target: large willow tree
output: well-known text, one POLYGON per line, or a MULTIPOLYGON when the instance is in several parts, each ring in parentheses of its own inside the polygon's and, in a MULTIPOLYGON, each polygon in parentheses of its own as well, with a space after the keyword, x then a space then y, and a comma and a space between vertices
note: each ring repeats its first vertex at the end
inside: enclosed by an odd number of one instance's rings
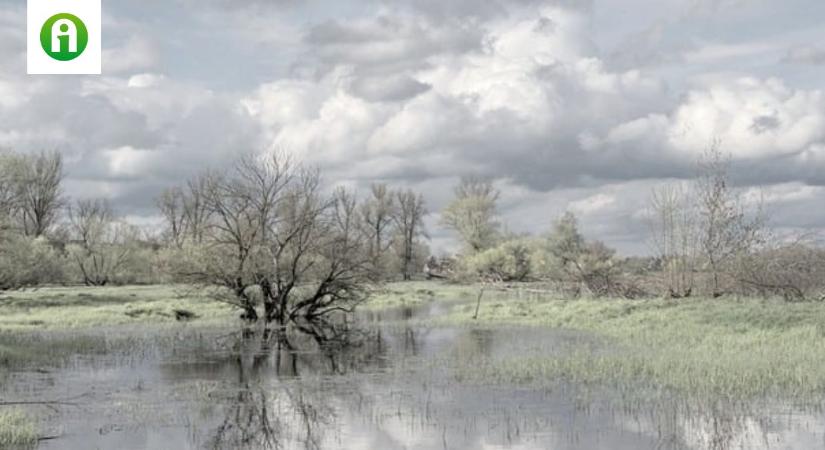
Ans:
POLYGON ((329 195, 323 192, 318 171, 294 163, 282 155, 263 157, 244 156, 229 170, 202 175, 199 194, 207 214, 200 241, 190 240, 181 251, 189 253, 182 273, 190 281, 203 285, 218 287, 216 297, 242 309, 244 319, 284 325, 299 318, 314 320, 335 311, 349 311, 365 297, 365 287, 371 273, 367 239, 353 196, 341 189, 329 195))

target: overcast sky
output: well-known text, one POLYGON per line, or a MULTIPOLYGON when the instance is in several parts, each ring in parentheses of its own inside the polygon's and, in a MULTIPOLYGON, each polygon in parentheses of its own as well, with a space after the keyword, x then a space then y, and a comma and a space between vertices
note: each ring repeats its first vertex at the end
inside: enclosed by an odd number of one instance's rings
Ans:
POLYGON ((512 231, 544 232, 561 212, 571 210, 580 216, 585 233, 630 253, 646 253, 644 207, 651 188, 668 180, 691 177, 697 157, 715 137, 733 158, 736 182, 743 188, 761 188, 776 227, 825 228, 825 3, 821 0, 429 0, 359 1, 103 0, 103 76, 29 76, 25 74, 25 0, 0 0, 0 146, 19 150, 58 149, 66 156, 67 192, 74 197, 106 196, 132 220, 154 221, 153 198, 161 190, 206 167, 224 164, 240 152, 282 149, 323 168, 326 181, 363 189, 376 180, 423 191, 430 209, 429 228, 435 250, 449 250, 453 238, 438 226, 437 212, 448 200, 457 177, 470 173, 493 177, 502 191, 502 217, 512 231))

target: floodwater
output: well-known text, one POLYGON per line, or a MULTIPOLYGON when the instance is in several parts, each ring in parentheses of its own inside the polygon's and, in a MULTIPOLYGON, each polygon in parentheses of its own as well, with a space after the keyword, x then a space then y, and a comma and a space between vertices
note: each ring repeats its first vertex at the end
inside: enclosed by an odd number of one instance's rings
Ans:
MULTIPOLYGON (((421 308, 359 315, 358 331, 345 341, 323 341, 295 330, 283 336, 223 330, 186 329, 157 342, 134 329, 136 345, 127 352, 75 358, 56 370, 13 373, 4 388, 5 399, 62 399, 67 404, 31 407, 48 439, 41 442, 39 449, 142 449, 163 450, 210 449, 656 449, 825 449, 825 415, 780 405, 749 406, 701 405, 675 397, 661 397, 650 402, 605 389, 560 383, 539 388, 493 383, 465 382, 455 371, 463 362, 525 353, 547 354, 581 346, 600 346, 598 340, 583 334, 512 328, 500 329, 425 327, 414 318, 440 313, 438 304, 421 308)), ((472 365, 461 369, 472 373, 472 365)))

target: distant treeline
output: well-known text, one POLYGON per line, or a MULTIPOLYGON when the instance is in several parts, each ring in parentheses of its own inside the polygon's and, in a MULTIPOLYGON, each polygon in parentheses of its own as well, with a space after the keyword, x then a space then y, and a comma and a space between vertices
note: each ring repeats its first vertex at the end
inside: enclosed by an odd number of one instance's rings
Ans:
POLYGON ((617 296, 632 298, 644 296, 660 296, 679 298, 701 295, 705 296, 740 295, 779 296, 789 301, 821 300, 825 291, 825 253, 814 233, 781 234, 772 228, 759 196, 749 195, 732 185, 729 174, 730 159, 714 143, 699 158, 696 177, 692 180, 659 186, 652 191, 647 212, 649 240, 654 255, 646 257, 623 258, 601 241, 587 239, 580 233, 576 216, 567 212, 542 236, 523 235, 507 233, 499 221, 496 206, 499 194, 489 180, 472 177, 464 178, 455 190, 455 198, 441 214, 442 224, 456 231, 464 243, 463 253, 452 257, 430 260, 429 271, 456 278, 481 279, 491 282, 542 281, 568 295, 617 296))
POLYGON ((825 290, 825 254, 812 235, 779 236, 772 229, 759 200, 747 197, 730 183, 728 158, 714 144, 700 157, 696 179, 655 188, 651 195, 648 219, 652 257, 623 258, 601 241, 586 239, 579 230, 577 218, 569 212, 558 218, 550 231, 538 236, 507 232, 498 212, 499 192, 489 178, 464 177, 455 188, 453 199, 440 214, 440 224, 456 233, 464 247, 455 255, 430 256, 423 219, 428 214, 422 194, 377 183, 361 195, 339 188, 330 193, 322 186, 320 173, 281 154, 241 157, 231 169, 206 171, 178 186, 169 187, 155 200, 163 222, 163 229, 142 229, 117 216, 107 199, 70 200, 61 189, 65 173, 59 152, 30 154, 0 153, 0 290, 47 284, 110 284, 184 282, 215 287, 215 297, 241 307, 248 318, 282 322, 298 316, 321 315, 333 310, 348 310, 364 297, 365 287, 375 282, 424 276, 493 283, 537 281, 570 295, 638 297, 647 296, 687 297, 697 295, 719 296, 727 294, 777 296, 796 301, 820 298, 825 290))

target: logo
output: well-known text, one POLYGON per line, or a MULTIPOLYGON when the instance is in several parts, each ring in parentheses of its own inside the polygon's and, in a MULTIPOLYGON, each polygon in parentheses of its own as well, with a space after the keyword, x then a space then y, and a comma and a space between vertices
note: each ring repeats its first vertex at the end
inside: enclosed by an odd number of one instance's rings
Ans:
POLYGON ((40 40, 43 50, 52 58, 59 61, 69 61, 74 59, 81 55, 85 49, 88 43, 88 31, 84 23, 77 16, 67 13, 60 13, 50 17, 42 26, 40 34, 40 40))
POLYGON ((101 74, 101 40, 102 29, 101 18, 101 0, 27 0, 27 73, 32 74, 101 74))

